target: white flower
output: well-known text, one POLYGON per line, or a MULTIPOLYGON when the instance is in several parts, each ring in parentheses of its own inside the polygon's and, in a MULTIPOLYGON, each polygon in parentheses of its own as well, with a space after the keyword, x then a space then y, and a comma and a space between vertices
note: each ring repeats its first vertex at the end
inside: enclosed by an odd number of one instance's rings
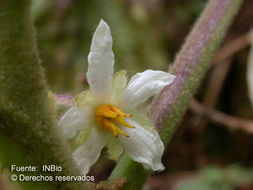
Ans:
POLYGON ((141 73, 137 73, 127 84, 127 80, 126 73, 123 71, 116 73, 113 78, 114 64, 114 55, 112 51, 112 39, 109 26, 102 20, 101 20, 94 34, 88 58, 88 66, 87 79, 90 87, 90 91, 86 91, 79 94, 75 97, 76 105, 71 107, 60 119, 59 124, 62 128, 64 136, 68 138, 77 137, 79 146, 73 153, 73 157, 83 174, 86 175, 91 167, 97 160, 103 147, 107 146, 111 159, 117 159, 122 151, 122 146, 129 156, 135 161, 143 164, 146 169, 157 171, 165 169, 161 162, 161 158, 164 150, 164 146, 158 134, 148 119, 147 116, 136 110, 136 107, 161 91, 165 86, 170 84, 174 80, 174 76, 162 71, 147 70, 141 73))

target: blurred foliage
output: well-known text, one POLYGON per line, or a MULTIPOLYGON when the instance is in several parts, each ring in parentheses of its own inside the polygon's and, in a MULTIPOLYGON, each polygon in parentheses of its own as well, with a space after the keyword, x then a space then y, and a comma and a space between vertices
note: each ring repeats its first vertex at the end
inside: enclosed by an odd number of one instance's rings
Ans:
POLYGON ((253 171, 250 169, 245 168, 239 165, 233 165, 226 168, 221 168, 214 166, 212 166, 205 168, 201 171, 199 175, 200 176, 195 179, 190 179, 183 181, 177 185, 176 190, 232 190, 242 185, 252 183, 253 181, 253 171))
POLYGON ((168 65, 171 60, 172 55, 166 50, 170 47, 175 48, 169 43, 175 38, 173 34, 177 27, 182 27, 191 18, 192 22, 202 9, 204 0, 200 0, 190 1, 179 6, 172 12, 167 15, 166 11, 167 7, 161 7, 161 0, 156 3, 152 2, 115 0, 110 1, 102 0, 90 0, 82 1, 60 0, 53 1, 37 0, 33 0, 32 12, 37 30, 37 37, 43 66, 44 66, 49 84, 53 91, 60 92, 68 91, 74 93, 80 91, 85 83, 85 75, 87 68, 87 59, 92 35, 100 19, 103 18, 110 25, 114 42, 113 48, 115 56, 115 70, 127 70, 129 76, 148 68, 152 69, 167 70, 168 65), (169 22, 173 29, 169 29, 167 23, 167 17, 169 17, 169 22), (171 30, 171 36, 167 36, 167 30, 171 30))
POLYGON ((35 0, 33 8, 33 13, 38 34, 37 33, 39 48, 41 51, 41 56, 47 75, 49 83, 54 90, 65 91, 79 90, 80 86, 74 86, 77 82, 81 83, 84 78, 87 67, 87 58, 92 35, 101 17, 108 22, 111 28, 114 41, 114 45, 113 49, 115 54, 116 64, 116 70, 125 69, 129 71, 129 76, 137 71, 141 71, 145 68, 162 69, 166 69, 167 63, 167 58, 162 45, 162 38, 157 31, 155 31, 148 25, 151 23, 145 23, 138 25, 134 19, 127 15, 129 14, 124 7, 123 1, 107 1, 103 0, 95 1, 90 0, 86 1, 51 1, 35 0))

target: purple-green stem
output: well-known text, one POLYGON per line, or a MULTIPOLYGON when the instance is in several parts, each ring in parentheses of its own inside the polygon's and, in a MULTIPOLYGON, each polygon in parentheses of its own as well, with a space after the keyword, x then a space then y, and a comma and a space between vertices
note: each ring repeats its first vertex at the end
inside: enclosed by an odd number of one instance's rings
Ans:
MULTIPOLYGON (((166 147, 170 141, 178 125, 184 114, 189 102, 200 83, 212 59, 232 21, 238 11, 243 0, 210 0, 200 17, 195 24, 193 29, 187 38, 181 50, 178 54, 169 72, 177 76, 175 80, 170 86, 165 87, 159 95, 155 97, 149 111, 149 115, 155 126, 159 132, 166 147)), ((147 171, 139 164, 134 162, 125 154, 119 162, 118 162, 111 175, 110 178, 126 177, 130 182, 124 186, 123 189, 136 190, 140 190, 143 186, 151 173, 151 171, 147 171)))

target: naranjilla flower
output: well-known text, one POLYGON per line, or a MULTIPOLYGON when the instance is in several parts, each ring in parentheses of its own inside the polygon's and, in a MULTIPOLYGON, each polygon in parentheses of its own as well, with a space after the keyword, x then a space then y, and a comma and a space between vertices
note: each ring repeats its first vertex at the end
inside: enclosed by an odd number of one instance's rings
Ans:
POLYGON ((135 161, 143 164, 145 168, 155 171, 159 171, 165 169, 161 162, 161 158, 164 150, 164 146, 158 134, 148 119, 147 116, 137 110, 137 106, 144 102, 161 91, 163 87, 170 84, 174 80, 174 76, 162 71, 147 70, 141 73, 136 73, 128 83, 125 71, 117 72, 113 78, 114 62, 114 55, 112 51, 112 39, 109 26, 102 20, 101 20, 94 34, 88 58, 88 66, 87 79, 91 90, 82 92, 75 97, 76 105, 71 107, 62 117, 59 122, 62 128, 64 136, 68 138, 77 138, 76 142, 80 145, 73 153, 73 157, 83 174, 87 174, 90 168, 97 160, 103 147, 107 146, 109 154, 112 159, 118 159, 123 147, 127 154, 135 161))

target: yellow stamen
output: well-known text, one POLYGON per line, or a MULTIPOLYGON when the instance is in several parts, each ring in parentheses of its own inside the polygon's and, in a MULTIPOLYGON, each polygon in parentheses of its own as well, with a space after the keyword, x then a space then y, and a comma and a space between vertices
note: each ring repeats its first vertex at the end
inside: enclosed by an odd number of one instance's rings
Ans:
POLYGON ((111 120, 122 125, 129 128, 134 128, 136 127, 132 126, 125 121, 123 117, 117 117, 119 118, 115 118, 111 120))
POLYGON ((110 107, 105 104, 103 104, 99 106, 96 110, 96 116, 104 117, 109 118, 117 118, 119 115, 120 114, 110 109, 110 107))
POLYGON ((117 133, 118 133, 117 130, 117 126, 111 122, 107 119, 102 117, 97 117, 96 119, 97 121, 100 125, 101 126, 105 129, 113 132, 113 134, 116 138, 118 136, 117 133))
POLYGON ((117 128, 117 132, 127 137, 129 137, 129 135, 128 135, 118 127, 117 128))
POLYGON ((132 114, 128 114, 124 113, 118 108, 117 107, 110 104, 106 104, 106 106, 108 106, 110 110, 111 110, 119 114, 120 116, 125 117, 132 117, 132 114))
POLYGON ((129 137, 128 135, 117 126, 112 122, 114 122, 122 125, 129 128, 135 128, 127 123, 124 119, 124 117, 132 117, 132 114, 128 114, 124 113, 118 108, 117 107, 110 104, 101 104, 96 110, 96 120, 99 125, 103 128, 107 130, 111 131, 116 138, 118 137, 118 134, 125 135, 123 136, 129 137))

